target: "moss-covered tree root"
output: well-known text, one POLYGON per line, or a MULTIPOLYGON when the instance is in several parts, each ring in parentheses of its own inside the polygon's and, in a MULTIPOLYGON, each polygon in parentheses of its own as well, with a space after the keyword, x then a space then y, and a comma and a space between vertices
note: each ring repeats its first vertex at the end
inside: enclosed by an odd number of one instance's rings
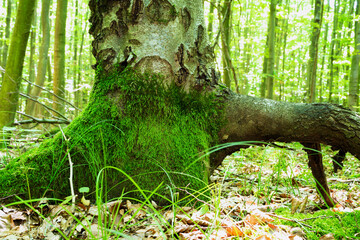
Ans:
MULTIPOLYGON (((75 190, 86 185, 95 191, 95 179, 100 170, 106 166, 114 166, 132 176, 142 189, 152 190, 162 183, 159 194, 169 196, 169 187, 178 187, 199 190, 207 186, 209 170, 209 159, 206 157, 199 159, 200 155, 214 142, 223 120, 221 113, 222 106, 212 93, 186 92, 175 86, 163 86, 159 76, 139 75, 130 70, 105 74, 98 70, 96 80, 88 106, 79 117, 74 120, 63 132, 70 141, 66 143, 61 132, 52 139, 46 141, 39 147, 10 162, 5 169, 0 170, 0 198, 13 194, 28 193, 27 181, 29 184, 32 197, 51 196, 62 197, 70 195, 69 178, 69 165, 67 155, 68 150, 74 163, 74 178, 75 190)), ((114 197, 119 196, 123 192, 134 190, 134 186, 119 171, 107 170, 106 177, 108 196, 114 197)))

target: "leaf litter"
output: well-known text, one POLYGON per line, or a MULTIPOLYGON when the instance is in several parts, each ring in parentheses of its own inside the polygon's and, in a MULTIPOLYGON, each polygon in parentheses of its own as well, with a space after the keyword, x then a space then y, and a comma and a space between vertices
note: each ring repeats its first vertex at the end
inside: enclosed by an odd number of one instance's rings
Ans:
MULTIPOLYGON (((304 164, 298 163, 293 167, 287 166, 282 172, 274 173, 272 161, 268 161, 269 166, 259 165, 254 160, 245 161, 242 156, 233 155, 227 158, 222 166, 211 175, 211 180, 217 187, 214 199, 200 208, 186 207, 178 207, 174 209, 163 209, 154 202, 150 206, 125 200, 114 201, 106 204, 99 210, 97 205, 91 204, 83 197, 79 199, 75 210, 69 205, 52 205, 44 201, 35 207, 26 209, 10 208, 0 205, 0 238, 9 240, 24 239, 81 239, 206 239, 214 240, 235 239, 274 240, 272 239, 297 240, 306 239, 304 229, 312 227, 305 224, 307 219, 299 219, 282 217, 273 212, 277 209, 285 206, 291 209, 291 213, 300 212, 312 212, 315 206, 320 200, 313 186, 301 184, 301 174, 308 169, 304 164), (297 191, 289 191, 289 188, 279 185, 275 187, 263 186, 260 182, 273 177, 276 173, 282 179, 287 178, 292 185, 296 185, 297 191), (299 227, 293 227, 281 224, 280 219, 299 223, 299 227)), ((331 189, 332 198, 338 203, 331 211, 338 212, 360 211, 360 190, 351 186, 358 183, 359 179, 348 180, 340 179, 338 182, 344 182, 354 191, 331 189)), ((332 233, 324 234, 320 239, 327 240, 336 239, 332 233)), ((333 178, 328 181, 338 180, 333 178)))

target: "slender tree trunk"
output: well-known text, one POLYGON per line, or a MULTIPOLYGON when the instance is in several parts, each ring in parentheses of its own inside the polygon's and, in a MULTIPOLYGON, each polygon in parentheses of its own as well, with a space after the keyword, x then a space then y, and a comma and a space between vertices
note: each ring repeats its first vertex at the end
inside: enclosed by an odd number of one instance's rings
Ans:
MULTIPOLYGON (((268 32, 266 41, 264 55, 262 76, 262 80, 260 84, 260 96, 263 98, 265 98, 266 94, 267 80, 268 61, 269 57, 269 51, 268 47, 269 41, 269 32, 268 32)), ((268 29, 269 31, 269 26, 270 22, 268 24, 268 29)))
POLYGON ((251 34, 251 30, 249 26, 248 26, 251 21, 252 17, 252 13, 250 10, 250 13, 245 13, 246 15, 246 20, 244 30, 244 38, 245 44, 244 42, 243 59, 243 65, 242 63, 243 69, 243 77, 241 93, 246 95, 249 93, 250 87, 248 80, 248 74, 250 70, 251 56, 251 41, 248 39, 251 34))
MULTIPOLYGON (((323 77, 325 70, 325 62, 327 49, 328 43, 327 39, 328 39, 329 24, 327 21, 325 25, 325 30, 323 39, 322 58, 321 69, 319 79, 319 83, 320 87, 319 92, 319 102, 323 102, 324 97, 323 96, 323 87, 324 89, 323 82, 323 77)), ((330 11, 330 0, 328 0, 327 4, 327 8, 326 12, 329 13, 330 11)))
POLYGON ((330 51, 330 67, 329 65, 330 73, 330 78, 328 82, 329 93, 328 97, 328 101, 331 102, 332 102, 333 89, 334 77, 334 70, 335 50, 335 43, 337 42, 336 38, 338 29, 338 18, 340 5, 340 1, 339 0, 335 0, 334 5, 335 3, 334 12, 333 27, 331 40, 330 51))
MULTIPOLYGON (((359 23, 357 20, 355 23, 354 45, 354 51, 352 55, 351 70, 349 87, 348 106, 353 110, 358 110, 356 106, 359 106, 359 75, 360 53, 360 32, 359 23)), ((356 15, 359 16, 360 12, 360 0, 356 0, 356 15)))
MULTIPOLYGON (((47 68, 48 64, 48 56, 50 41, 50 23, 49 16, 51 1, 49 0, 42 0, 41 18, 42 40, 39 51, 39 58, 37 68, 37 74, 35 82, 36 85, 43 86, 45 81, 47 68)), ((34 115, 35 102, 30 100, 26 106, 25 112, 29 115, 34 115)), ((41 93, 41 88, 35 86, 31 89, 30 96, 37 100, 41 93)))
MULTIPOLYGON (((57 0, 56 20, 55 25, 54 48, 54 67, 53 88, 53 92, 58 96, 64 98, 65 94, 65 53, 66 31, 67 5, 68 0, 57 0)), ((65 112, 64 104, 60 102, 56 97, 53 97, 53 108, 61 113, 65 112)))
POLYGON ((210 2, 210 6, 208 18, 208 28, 207 28, 209 36, 210 41, 212 41, 213 35, 213 29, 214 15, 214 11, 216 3, 216 0, 211 0, 210 2))
MULTIPOLYGON (((79 29, 78 22, 78 0, 75 0, 75 17, 74 22, 73 49, 74 54, 73 57, 73 79, 74 99, 74 105, 77 107, 79 107, 79 91, 78 86, 79 88, 79 83, 77 79, 77 77, 80 71, 80 65, 78 65, 78 60, 77 62, 78 54, 77 52, 78 48, 78 27, 79 29)), ((75 116, 79 115, 78 114, 78 110, 76 108, 75 110, 75 116)))
POLYGON ((6 19, 5 36, 5 44, 4 42, 2 57, 3 57, 2 62, 2 67, 5 68, 6 66, 8 50, 8 45, 6 41, 6 40, 10 38, 10 34, 11 16, 12 4, 12 0, 7 0, 7 10, 6 19))
POLYGON ((273 99, 274 86, 275 66, 275 53, 276 35, 275 31, 276 25, 276 12, 277 0, 271 0, 270 9, 269 21, 268 40, 269 38, 268 47, 268 56, 267 71, 266 98, 273 99))
MULTIPOLYGON (((78 64, 77 64, 79 69, 77 73, 77 81, 78 87, 79 89, 82 83, 82 71, 83 65, 82 63, 83 51, 85 36, 86 31, 87 33, 87 23, 86 21, 85 26, 83 32, 82 31, 80 46, 78 60, 78 64)), ((78 104, 75 106, 81 109, 83 108, 83 103, 85 103, 84 99, 83 98, 84 93, 83 95, 84 90, 82 88, 75 92, 77 92, 76 99, 75 103, 78 104)), ((87 18, 87 13, 86 15, 86 20, 87 18)))
MULTIPOLYGON (((34 83, 35 75, 35 62, 34 58, 35 54, 36 38, 36 30, 37 18, 37 14, 35 10, 34 13, 31 30, 30 37, 30 43, 29 45, 30 49, 29 64, 29 68, 28 72, 29 76, 28 80, 32 83, 34 83)), ((27 85, 26 94, 29 95, 32 87, 31 84, 29 84, 27 85)), ((27 103, 31 100, 26 100, 26 104, 29 104, 27 103)), ((35 5, 36 7, 37 0, 33 0, 36 2, 35 5)))
MULTIPOLYGON (((342 65, 344 74, 343 75, 343 88, 341 88, 341 96, 348 96, 349 92, 350 74, 350 68, 351 64, 344 64, 342 65)), ((352 37, 353 28, 353 17, 350 17, 346 19, 345 18, 344 25, 347 25, 345 29, 343 34, 347 39, 351 39, 352 37)), ((348 60, 352 58, 351 53, 351 47, 352 47, 350 42, 346 42, 344 46, 344 54, 348 60)), ((355 0, 349 0, 349 7, 348 16, 354 16, 355 4, 355 0)), ((342 97, 341 100, 342 100, 341 104, 344 106, 349 106, 348 101, 348 97, 342 97)))
POLYGON ((311 25, 312 27, 313 25, 311 39, 311 43, 309 51, 309 57, 307 77, 308 83, 308 102, 314 102, 316 98, 316 77, 318 57, 319 40, 321 31, 323 12, 323 0, 316 0, 315 2, 314 13, 314 18, 311 25))
POLYGON ((20 0, 18 7, 15 25, 11 37, 9 54, 7 60, 7 64, 5 69, 5 73, 0 91, 0 131, 5 126, 12 124, 14 120, 17 107, 18 107, 19 95, 23 65, 26 49, 28 39, 33 15, 35 7, 35 1, 20 0))
POLYGON ((285 90, 285 65, 287 57, 286 55, 286 51, 288 32, 289 21, 290 11, 290 7, 289 0, 286 1, 287 10, 287 14, 285 22, 285 26, 283 31, 284 33, 283 38, 283 42, 282 61, 282 80, 280 84, 280 95, 279 99, 280 101, 284 100, 285 90))
POLYGON ((229 50, 230 42, 230 34, 231 34, 230 30, 231 30, 230 26, 231 10, 232 0, 224 0, 221 13, 222 15, 222 20, 219 24, 222 26, 221 39, 222 58, 223 74, 223 81, 228 88, 232 87, 231 86, 231 70, 229 64, 230 59, 228 58, 231 58, 229 50))

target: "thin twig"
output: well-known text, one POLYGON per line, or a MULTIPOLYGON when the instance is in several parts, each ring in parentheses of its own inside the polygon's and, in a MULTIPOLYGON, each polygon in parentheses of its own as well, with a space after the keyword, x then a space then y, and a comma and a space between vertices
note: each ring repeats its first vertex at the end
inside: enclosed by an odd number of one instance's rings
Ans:
POLYGON ((69 179, 71 192, 72 200, 72 208, 74 211, 75 205, 75 195, 73 183, 73 163, 71 159, 70 151, 68 147, 69 140, 64 133, 61 127, 61 125, 59 125, 59 127, 61 131, 66 143, 67 153, 69 161, 70 174, 69 179))
POLYGON ((332 218, 335 216, 319 216, 315 217, 308 218, 302 219, 297 221, 304 221, 316 219, 321 218, 323 219, 328 218, 332 218))
POLYGON ((70 124, 71 121, 70 121, 66 119, 60 119, 56 120, 52 119, 43 119, 37 118, 22 112, 17 111, 15 112, 26 117, 31 118, 31 120, 26 120, 14 122, 13 125, 20 125, 33 123, 44 124, 42 123, 53 124, 70 124))
POLYGON ((56 113, 57 114, 62 117, 62 118, 67 120, 67 118, 62 114, 56 110, 38 101, 38 100, 31 97, 25 94, 21 93, 20 92, 20 96, 24 97, 41 105, 45 108, 51 111, 56 113))
POLYGON ((281 216, 275 215, 277 214, 266 213, 267 215, 278 218, 284 220, 293 222, 298 223, 298 224, 309 228, 313 228, 312 226, 305 224, 304 224, 300 222, 302 220, 298 220, 287 218, 281 216))
POLYGON ((80 111, 81 112, 82 110, 77 107, 63 98, 57 95, 51 91, 34 83, 31 82, 24 78, 22 78, 22 79, 30 84, 35 86, 49 93, 57 98, 62 101, 68 104, 74 108, 80 111))

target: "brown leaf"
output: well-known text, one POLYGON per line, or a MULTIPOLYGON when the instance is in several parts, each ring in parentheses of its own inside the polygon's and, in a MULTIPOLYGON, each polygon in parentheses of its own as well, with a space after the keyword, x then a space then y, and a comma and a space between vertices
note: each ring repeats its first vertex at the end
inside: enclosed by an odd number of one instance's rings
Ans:
POLYGON ((245 221, 252 225, 261 224, 272 222, 275 220, 269 216, 265 213, 257 209, 246 216, 245 221))
POLYGON ((233 226, 228 227, 225 229, 229 237, 232 236, 236 236, 241 237, 245 234, 235 225, 231 225, 233 226))

